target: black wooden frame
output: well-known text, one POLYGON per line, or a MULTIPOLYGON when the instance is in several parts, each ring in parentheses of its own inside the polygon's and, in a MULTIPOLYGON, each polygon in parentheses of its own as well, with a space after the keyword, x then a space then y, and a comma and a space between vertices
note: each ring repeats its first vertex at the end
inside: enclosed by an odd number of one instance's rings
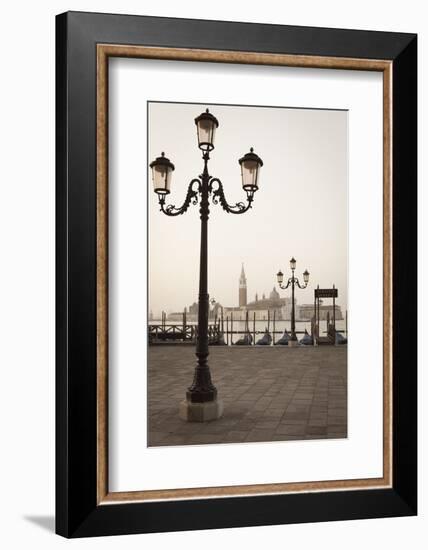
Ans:
POLYGON ((417 357, 415 337, 417 318, 417 295, 415 277, 417 270, 417 39, 415 34, 391 33, 224 22, 70 12, 56 16, 56 132, 56 206, 57 210, 56 315, 57 350, 56 355, 56 532, 67 537, 152 532, 415 515, 417 508, 417 357), (387 60, 393 61, 393 401, 393 488, 354 490, 174 501, 97 505, 96 358, 96 43, 158 46, 387 60))

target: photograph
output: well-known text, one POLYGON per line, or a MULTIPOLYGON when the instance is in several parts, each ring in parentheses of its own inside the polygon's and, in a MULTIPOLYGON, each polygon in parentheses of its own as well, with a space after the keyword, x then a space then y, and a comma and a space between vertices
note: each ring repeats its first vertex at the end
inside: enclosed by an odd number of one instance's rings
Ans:
POLYGON ((348 110, 270 106, 147 101, 147 203, 148 233, 147 368, 147 412, 147 443, 149 447, 347 438, 348 432, 348 384, 347 369, 348 313, 348 110))

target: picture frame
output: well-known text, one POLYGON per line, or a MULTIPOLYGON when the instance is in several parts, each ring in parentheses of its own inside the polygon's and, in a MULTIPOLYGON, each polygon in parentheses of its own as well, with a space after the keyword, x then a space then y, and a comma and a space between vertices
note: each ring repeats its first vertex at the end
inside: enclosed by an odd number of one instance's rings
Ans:
POLYGON ((416 268, 417 264, 417 157, 417 35, 410 34, 88 13, 69 12, 56 17, 56 447, 56 533, 66 537, 78 537, 356 519, 415 515, 417 511, 417 350, 415 345, 417 320, 416 268), (256 486, 211 488, 114 494, 108 489, 108 248, 107 192, 108 170, 108 60, 112 57, 123 57, 274 66, 374 71, 383 73, 383 415, 383 476, 378 479, 341 480, 256 486))

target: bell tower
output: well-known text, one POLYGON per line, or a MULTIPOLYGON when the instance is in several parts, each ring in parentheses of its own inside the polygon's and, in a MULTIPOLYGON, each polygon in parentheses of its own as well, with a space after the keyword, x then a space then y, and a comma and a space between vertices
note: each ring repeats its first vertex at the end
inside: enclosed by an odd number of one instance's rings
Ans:
POLYGON ((239 307, 246 306, 247 304, 247 283, 245 274, 244 270, 244 266, 242 263, 241 273, 239 281, 239 307))

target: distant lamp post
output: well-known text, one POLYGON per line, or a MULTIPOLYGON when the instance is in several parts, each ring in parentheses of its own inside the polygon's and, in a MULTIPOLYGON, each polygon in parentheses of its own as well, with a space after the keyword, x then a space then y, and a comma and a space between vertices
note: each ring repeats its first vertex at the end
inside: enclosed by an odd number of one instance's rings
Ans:
POLYGON ((305 289, 308 285, 309 281, 309 273, 306 269, 303 273, 303 278, 304 284, 300 284, 298 278, 294 276, 294 274, 296 267, 296 261, 293 257, 290 261, 290 267, 292 272, 292 276, 288 280, 285 286, 283 285, 284 275, 280 270, 277 274, 277 281, 281 289, 286 290, 291 284, 292 294, 291 323, 291 330, 290 341, 294 343, 297 342, 297 338, 295 328, 295 302, 294 298, 295 284, 301 289, 305 289))
POLYGON ((180 404, 179 415, 187 421, 206 421, 221 417, 222 412, 222 403, 217 397, 217 390, 212 382, 208 361, 208 328, 209 306, 207 267, 207 232, 210 198, 213 204, 220 204, 227 213, 242 214, 251 208, 255 193, 259 187, 259 175, 263 162, 252 149, 238 161, 241 168, 242 187, 246 193, 246 203, 240 202, 230 206, 225 197, 222 182, 217 178, 213 178, 208 171, 209 152, 213 151, 215 134, 219 124, 217 119, 207 110, 196 118, 195 122, 197 130, 198 147, 202 150, 203 172, 199 177, 190 181, 184 203, 179 207, 165 204, 165 199, 171 189, 171 179, 174 166, 163 153, 150 164, 154 191, 157 195, 161 211, 168 216, 177 216, 185 213, 191 204, 200 204, 201 233, 198 318, 198 334, 196 346, 197 363, 192 384, 186 392, 186 399, 180 404))

